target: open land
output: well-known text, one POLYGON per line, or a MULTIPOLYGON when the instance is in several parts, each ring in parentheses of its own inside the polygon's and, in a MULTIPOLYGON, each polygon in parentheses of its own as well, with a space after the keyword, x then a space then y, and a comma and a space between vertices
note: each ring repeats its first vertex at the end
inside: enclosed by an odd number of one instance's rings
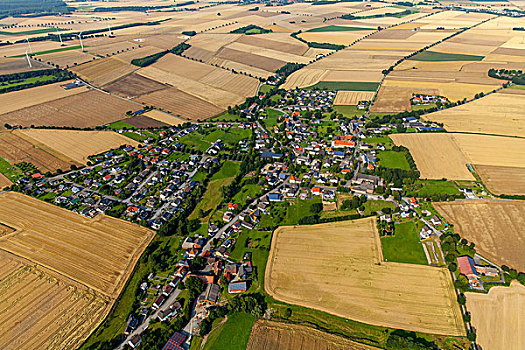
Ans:
POLYGON ((361 101, 369 101, 374 97, 374 92, 370 91, 338 91, 336 97, 334 101, 334 105, 357 105, 361 101))
POLYGON ((117 133, 109 131, 89 131, 67 130, 35 129, 23 129, 16 132, 21 136, 23 135, 32 140, 47 147, 52 150, 65 156, 79 163, 84 164, 87 162, 87 157, 91 155, 97 154, 110 149, 116 148, 124 144, 130 144, 136 147, 138 143, 117 133))
POLYGON ((69 211, 18 193, 8 192, 0 194, 0 222, 13 230, 0 237, 0 258, 2 262, 0 270, 0 290, 3 319, 0 335, 0 344, 7 349, 38 349, 43 347, 50 349, 65 349, 76 348, 108 313, 112 301, 118 296, 140 255, 154 236, 154 232, 131 223, 100 215, 95 219, 88 219, 69 211))
POLYGON ((470 293, 466 293, 467 299, 467 307, 472 316, 472 324, 477 331, 477 343, 485 349, 504 350, 520 350, 525 342, 525 334, 522 330, 525 317, 525 309, 523 305, 525 301, 525 286, 513 280, 510 287, 502 287, 498 286, 490 289, 488 294, 470 293))
POLYGON ((34 140, 28 138, 18 132, 6 131, 0 131, 0 156, 7 160, 12 165, 23 162, 27 162, 32 164, 39 170, 43 172, 52 171, 59 169, 65 170, 69 169, 72 164, 79 165, 81 164, 61 154, 58 154, 44 145, 40 144, 34 140))
POLYGON ((65 126, 82 128, 87 127, 93 127, 113 122, 121 119, 126 111, 139 109, 137 104, 94 90, 92 90, 70 96, 38 104, 20 109, 0 115, 0 124, 7 123, 11 125, 32 126, 65 126))
POLYGON ((313 350, 372 350, 377 348, 362 344, 334 335, 311 328, 299 325, 275 322, 263 320, 259 320, 254 325, 246 349, 249 350, 293 350, 307 348, 313 350))
POLYGON ((183 124, 185 120, 178 118, 164 112, 157 110, 152 110, 145 113, 143 114, 149 118, 154 119, 165 124, 175 126, 183 124))
POLYGON ((265 288, 268 293, 278 300, 320 310, 340 316, 371 324, 438 334, 464 335, 463 323, 448 270, 444 269, 418 265, 384 262, 374 217, 352 221, 307 226, 281 227, 276 229, 266 270, 265 288), (392 283, 397 280, 404 283, 392 283))
POLYGON ((525 167, 512 167, 502 166, 480 165, 474 165, 475 170, 482 179, 484 183, 491 192, 498 195, 504 194, 515 195, 525 195, 525 167))
POLYGON ((116 80, 121 77, 131 73, 139 68, 137 67, 118 59, 111 57, 106 57, 108 58, 99 59, 77 66, 70 69, 80 77, 98 86, 101 86, 116 80))
POLYGON ((525 260, 523 254, 525 247, 525 239, 522 234, 521 228, 525 223, 525 202, 517 201, 492 200, 488 201, 462 201, 435 203, 436 208, 447 220, 455 226, 455 231, 468 240, 476 243, 476 249, 488 258, 498 264, 505 264, 520 271, 525 270, 525 260))

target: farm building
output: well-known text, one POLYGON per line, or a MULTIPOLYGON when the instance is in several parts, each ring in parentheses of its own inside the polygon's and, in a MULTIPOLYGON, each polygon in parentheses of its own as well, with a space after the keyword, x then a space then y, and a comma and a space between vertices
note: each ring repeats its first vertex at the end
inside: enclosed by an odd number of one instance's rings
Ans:
POLYGON ((162 349, 163 350, 180 350, 185 349, 180 345, 186 340, 186 336, 178 332, 175 332, 162 349))

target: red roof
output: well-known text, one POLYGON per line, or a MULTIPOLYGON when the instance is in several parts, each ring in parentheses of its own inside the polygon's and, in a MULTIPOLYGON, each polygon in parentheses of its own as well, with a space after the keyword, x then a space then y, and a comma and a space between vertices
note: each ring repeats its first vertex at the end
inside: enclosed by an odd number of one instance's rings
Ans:
POLYGON ((334 143, 334 145, 344 146, 348 146, 352 147, 355 146, 355 142, 351 141, 343 140, 335 140, 334 143))
POLYGON ((474 275, 476 274, 473 261, 469 256, 462 256, 457 258, 458 266, 461 274, 466 275, 464 276, 474 275))

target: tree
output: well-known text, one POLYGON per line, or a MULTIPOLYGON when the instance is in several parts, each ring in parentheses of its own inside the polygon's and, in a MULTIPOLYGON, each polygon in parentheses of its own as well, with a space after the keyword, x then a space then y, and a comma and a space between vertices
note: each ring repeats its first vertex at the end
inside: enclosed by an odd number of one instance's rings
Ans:
POLYGON ((466 303, 466 298, 464 294, 462 293, 458 295, 457 300, 460 305, 465 305, 466 303))
POLYGON ((186 280, 185 284, 187 289, 189 290, 190 298, 193 299, 199 295, 203 292, 205 287, 204 286, 203 282, 198 278, 194 276, 189 276, 186 280))
POLYGON ((285 312, 284 310, 283 318, 288 319, 291 317, 292 313, 292 312, 291 308, 286 308, 285 312))

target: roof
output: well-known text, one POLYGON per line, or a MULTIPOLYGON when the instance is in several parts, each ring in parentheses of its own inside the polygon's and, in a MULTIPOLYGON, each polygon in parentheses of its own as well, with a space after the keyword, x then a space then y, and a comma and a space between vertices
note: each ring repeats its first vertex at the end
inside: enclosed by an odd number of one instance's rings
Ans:
POLYGON ((461 274, 465 275, 465 276, 477 274, 474 266, 474 262, 472 258, 468 256, 462 256, 457 258, 458 266, 461 274))
POLYGON ((183 349, 180 345, 186 340, 186 336, 176 331, 173 335, 162 349, 163 350, 181 350, 183 349))
POLYGON ((247 290, 247 286, 246 282, 242 281, 244 282, 233 282, 228 285, 228 291, 229 293, 236 292, 245 291, 247 290))

